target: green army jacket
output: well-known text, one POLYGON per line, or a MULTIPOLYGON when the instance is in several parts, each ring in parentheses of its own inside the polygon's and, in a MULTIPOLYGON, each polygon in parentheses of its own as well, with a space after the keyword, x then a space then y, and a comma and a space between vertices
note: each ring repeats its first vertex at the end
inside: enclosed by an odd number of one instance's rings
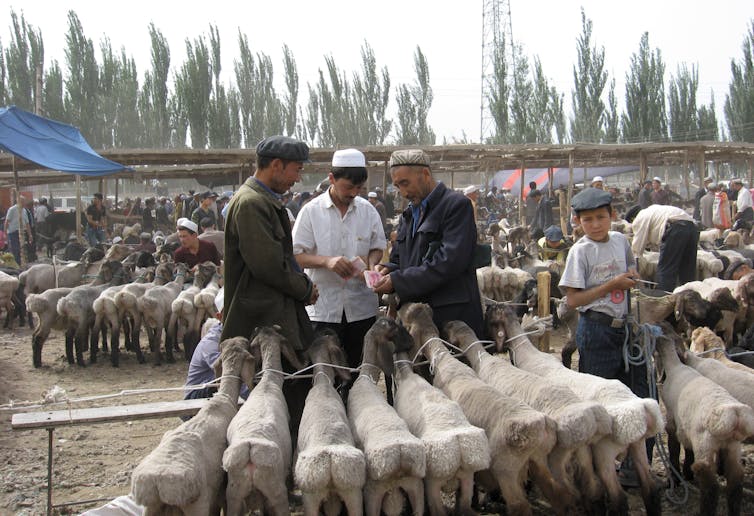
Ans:
POLYGON ((282 203, 253 178, 248 178, 231 200, 227 213, 225 229, 224 293, 224 323, 222 339, 238 336, 249 337, 255 327, 279 325, 282 333, 297 350, 305 350, 311 342, 312 328, 304 304, 311 298, 312 282, 294 263, 291 229, 287 213, 282 203))

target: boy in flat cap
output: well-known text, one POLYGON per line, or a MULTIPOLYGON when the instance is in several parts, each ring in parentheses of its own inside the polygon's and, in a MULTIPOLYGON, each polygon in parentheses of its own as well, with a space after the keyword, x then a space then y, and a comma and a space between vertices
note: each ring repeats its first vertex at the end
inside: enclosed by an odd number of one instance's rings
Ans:
POLYGON ((342 149, 334 153, 328 178, 330 184, 327 190, 301 208, 293 228, 293 251, 298 263, 317 286, 320 294, 316 303, 306 307, 315 332, 329 327, 337 333, 350 368, 357 368, 361 362, 364 336, 375 321, 379 298, 364 282, 363 267, 372 270, 382 259, 386 243, 383 226, 376 209, 358 194, 368 178, 364 154, 355 149, 342 149))
POLYGON ((396 292, 401 302, 424 302, 432 306, 434 323, 441 329, 446 321, 463 320, 479 336, 483 335, 481 302, 473 260, 477 233, 471 201, 462 194, 447 188, 432 177, 429 156, 419 149, 393 151, 389 163, 393 184, 410 203, 400 217, 395 244, 391 251, 389 263, 376 267, 384 277, 373 287, 378 294, 396 292))
POLYGON ((593 188, 587 188, 575 196, 572 201, 577 223, 584 229, 585 236, 577 241, 570 249, 559 286, 566 293, 568 306, 577 309, 580 314, 576 335, 576 342, 579 353, 579 371, 623 382, 639 397, 649 397, 645 365, 630 365, 627 373, 623 357, 623 348, 626 337, 626 316, 628 312, 627 290, 634 287, 639 276, 634 267, 634 259, 629 242, 622 233, 611 231, 612 196, 609 192, 593 188))
MULTIPOLYGON (((238 336, 249 338, 256 327, 279 325, 281 332, 298 352, 304 352, 312 341, 312 327, 304 305, 316 302, 318 294, 316 287, 295 261, 288 213, 281 202, 281 196, 300 180, 304 162, 309 162, 309 149, 305 143, 285 136, 273 136, 264 139, 256 147, 256 171, 253 177, 248 178, 232 198, 228 206, 225 228, 225 255, 224 270, 225 288, 223 340, 238 336)), ((284 381, 283 390, 291 416, 290 427, 294 443, 310 380, 284 381)), ((295 371, 293 366, 283 357, 283 368, 289 372, 295 371)))
POLYGON ((200 226, 202 219, 209 218, 216 226, 216 217, 215 212, 210 208, 211 204, 215 202, 216 193, 214 198, 212 192, 207 191, 201 194, 201 200, 199 205, 193 212, 190 219, 200 227, 200 234, 201 232, 201 226, 200 226))

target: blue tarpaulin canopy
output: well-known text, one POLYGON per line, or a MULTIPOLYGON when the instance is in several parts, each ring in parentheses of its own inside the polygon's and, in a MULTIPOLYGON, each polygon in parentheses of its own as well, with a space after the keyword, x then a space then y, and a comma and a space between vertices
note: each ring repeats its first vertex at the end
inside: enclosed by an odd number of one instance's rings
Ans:
POLYGON ((88 176, 102 176, 129 169, 118 163, 102 157, 91 148, 76 127, 36 115, 13 106, 0 109, 0 149, 4 150, 49 169, 88 176))

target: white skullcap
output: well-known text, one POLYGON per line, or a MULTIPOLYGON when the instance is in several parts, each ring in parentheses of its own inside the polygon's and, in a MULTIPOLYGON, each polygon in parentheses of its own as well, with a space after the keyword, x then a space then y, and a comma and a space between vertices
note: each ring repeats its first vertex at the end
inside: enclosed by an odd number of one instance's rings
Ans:
POLYGON ((214 303, 217 310, 217 312, 222 312, 224 305, 224 287, 219 290, 217 295, 215 296, 214 303))
POLYGON ((190 220, 186 218, 180 218, 177 222, 177 229, 186 229, 191 231, 194 233, 198 233, 198 228, 197 224, 190 220))
POLYGON ((465 187, 463 191, 464 195, 469 195, 473 193, 478 191, 478 187, 475 185, 470 185, 470 186, 465 187))
POLYGON ((371 198, 376 198, 378 197, 376 192, 372 191, 371 190, 368 194, 368 197, 371 198))
POLYGON ((355 167, 366 168, 366 162, 364 154, 355 149, 343 149, 335 152, 333 156, 332 163, 332 167, 355 167))
POLYGON ((593 184, 597 182, 604 182, 604 180, 602 176, 596 176, 592 179, 591 184, 593 184))
POLYGON ((117 236, 112 239, 112 243, 115 244, 121 243, 124 240, 119 236, 117 236))
POLYGON ((656 181, 662 183, 662 179, 660 177, 656 176, 654 178, 653 176, 653 181, 656 181))

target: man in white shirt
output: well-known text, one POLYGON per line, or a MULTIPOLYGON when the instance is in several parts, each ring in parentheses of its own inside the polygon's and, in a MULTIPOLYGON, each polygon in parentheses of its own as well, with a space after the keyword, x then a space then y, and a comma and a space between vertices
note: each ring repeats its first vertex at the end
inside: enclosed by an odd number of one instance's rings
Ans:
POLYGON ((381 260, 387 243, 378 212, 369 202, 358 195, 367 178, 366 161, 364 155, 356 149, 345 149, 334 152, 328 190, 303 206, 297 217, 292 231, 294 257, 320 291, 317 303, 306 307, 315 332, 329 327, 338 334, 350 367, 356 368, 360 364, 364 336, 375 320, 378 307, 378 296, 366 285, 363 273, 364 268, 372 270, 381 260))
MULTIPOLYGON (((736 191, 736 211, 734 218, 737 226, 748 228, 754 219, 754 212, 752 208, 752 199, 751 192, 743 184, 742 179, 733 179, 731 182, 731 186, 734 191, 736 191)), ((733 229, 738 229, 735 225, 733 229)))
POLYGON ((640 211, 631 222, 634 234, 632 245, 633 254, 637 257, 641 256, 646 247, 659 248, 660 255, 656 275, 658 289, 672 292, 675 287, 696 279, 696 258, 699 235, 693 219, 689 214, 682 209, 671 205, 664 205, 654 204, 640 211))
MULTIPOLYGON (((10 249, 15 259, 17 264, 21 265, 21 249, 19 233, 20 227, 20 221, 18 205, 14 203, 9 208, 6 214, 4 224, 4 229, 7 235, 10 249)), ((28 210, 22 208, 23 218, 23 223, 25 238, 25 244, 33 244, 33 238, 30 219, 28 210)), ((21 203, 25 204, 28 201, 21 195, 21 203)))

